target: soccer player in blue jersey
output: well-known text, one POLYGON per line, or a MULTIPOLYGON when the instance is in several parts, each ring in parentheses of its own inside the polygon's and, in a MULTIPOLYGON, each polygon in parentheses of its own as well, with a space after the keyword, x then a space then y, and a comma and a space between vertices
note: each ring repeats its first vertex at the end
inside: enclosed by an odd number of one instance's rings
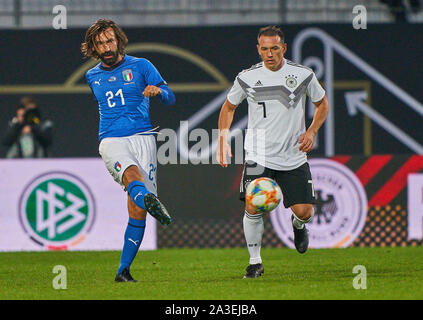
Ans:
POLYGON ((149 115, 149 97, 157 97, 164 105, 173 105, 175 101, 175 96, 153 64, 146 59, 126 55, 124 50, 128 40, 122 29, 110 20, 100 19, 90 26, 86 32, 85 39, 81 46, 82 53, 86 56, 101 60, 97 65, 86 73, 86 79, 98 103, 100 119, 99 128, 99 152, 108 170, 113 177, 128 193, 127 203, 129 216, 129 220, 124 237, 124 243, 120 262, 115 281, 120 282, 135 282, 130 273, 130 266, 138 251, 142 241, 146 224, 146 214, 149 213, 165 226, 173 221, 163 204, 157 199, 156 170, 157 166, 155 138, 149 115))

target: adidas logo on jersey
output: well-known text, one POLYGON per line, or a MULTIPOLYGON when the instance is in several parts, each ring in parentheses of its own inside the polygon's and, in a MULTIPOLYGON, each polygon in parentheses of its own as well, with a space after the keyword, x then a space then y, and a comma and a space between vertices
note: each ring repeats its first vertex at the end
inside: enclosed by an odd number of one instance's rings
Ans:
POLYGON ((255 84, 254 86, 263 86, 260 80, 258 80, 255 84))

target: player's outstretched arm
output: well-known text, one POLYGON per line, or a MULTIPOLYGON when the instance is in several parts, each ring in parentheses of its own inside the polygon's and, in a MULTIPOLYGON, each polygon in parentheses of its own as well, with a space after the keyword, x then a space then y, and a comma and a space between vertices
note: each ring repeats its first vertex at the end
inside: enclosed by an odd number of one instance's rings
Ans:
POLYGON ((226 99, 221 109, 219 117, 218 126, 219 131, 218 142, 217 150, 216 155, 217 160, 222 167, 227 167, 228 165, 227 157, 232 157, 231 148, 227 141, 229 130, 231 126, 233 119, 234 114, 237 106, 232 104, 226 99))
POLYGON ((319 129, 323 124, 328 114, 329 110, 329 106, 328 101, 326 95, 320 101, 312 103, 316 106, 314 115, 313 120, 307 131, 300 136, 299 141, 300 145, 298 149, 306 153, 311 151, 313 147, 314 143, 314 139, 319 129))

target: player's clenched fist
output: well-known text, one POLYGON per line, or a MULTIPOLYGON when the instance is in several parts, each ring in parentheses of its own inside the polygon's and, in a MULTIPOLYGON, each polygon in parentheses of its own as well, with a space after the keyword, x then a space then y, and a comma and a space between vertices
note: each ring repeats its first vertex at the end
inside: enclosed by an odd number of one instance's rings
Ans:
POLYGON ((160 88, 152 85, 148 85, 144 90, 142 94, 146 97, 150 97, 160 95, 162 92, 160 88))

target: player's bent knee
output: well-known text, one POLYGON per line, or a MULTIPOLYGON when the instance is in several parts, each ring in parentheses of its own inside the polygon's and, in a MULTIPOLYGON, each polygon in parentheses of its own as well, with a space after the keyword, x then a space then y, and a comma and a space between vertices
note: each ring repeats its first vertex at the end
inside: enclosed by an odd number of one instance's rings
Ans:
POLYGON ((247 214, 254 215, 259 214, 263 214, 264 212, 254 210, 256 209, 254 208, 251 206, 250 206, 247 204, 245 208, 245 211, 249 213, 247 214))
POLYGON ((144 182, 144 178, 143 178, 142 174, 137 166, 133 165, 132 165, 125 169, 122 177, 122 181, 126 188, 129 184, 134 181, 140 181, 144 182))
POLYGON ((294 205, 292 208, 292 210, 296 216, 300 219, 304 221, 308 220, 312 217, 313 211, 313 206, 311 205, 294 205))

